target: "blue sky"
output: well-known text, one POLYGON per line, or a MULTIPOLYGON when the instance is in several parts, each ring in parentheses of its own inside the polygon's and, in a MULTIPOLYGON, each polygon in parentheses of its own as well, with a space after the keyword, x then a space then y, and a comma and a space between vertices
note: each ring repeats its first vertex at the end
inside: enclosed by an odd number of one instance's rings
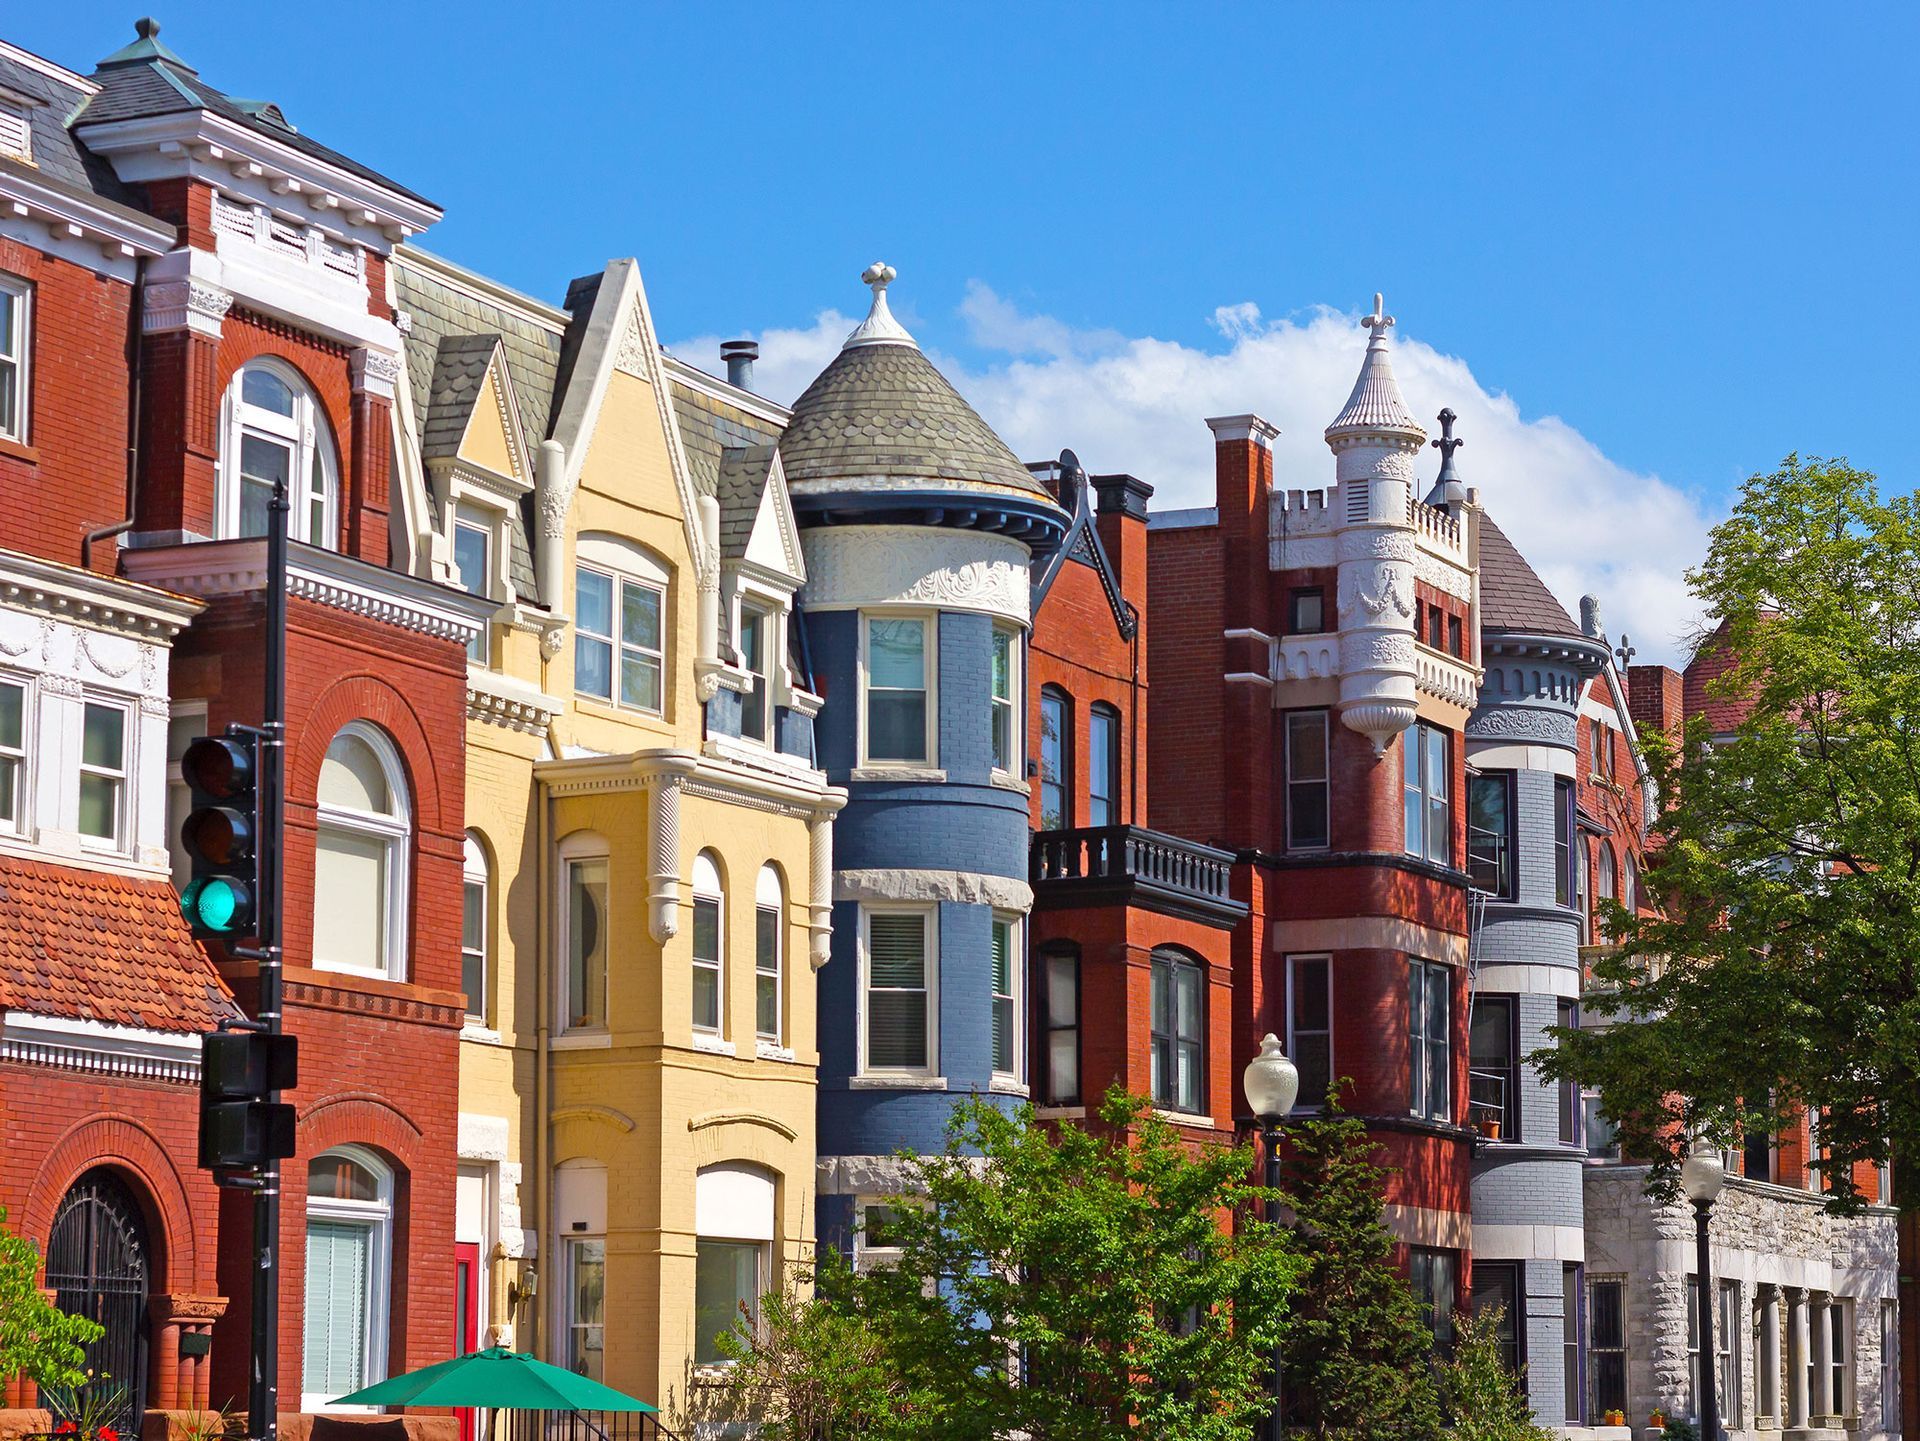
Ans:
MULTIPOLYGON (((1680 505, 1691 546, 1740 478, 1791 451, 1846 454, 1906 490, 1919 365, 1908 339, 1920 293, 1913 243, 1920 209, 1920 92, 1905 70, 1920 38, 1914 11, 1883 7, 959 5, 864 7, 693 3, 553 6, 336 3, 321 10, 175 1, 159 13, 164 39, 222 89, 277 100, 296 125, 430 195, 449 213, 424 244, 545 298, 610 255, 639 256, 662 336, 686 344, 739 333, 821 337, 865 302, 856 274, 875 257, 900 267, 894 307, 1017 447, 1075 444, 1099 466, 1149 472, 1126 450, 1149 452, 1181 504, 1203 483, 1206 438, 1195 417, 1170 448, 1113 420, 1113 356, 1173 355, 1200 412, 1287 410, 1288 398, 1239 390, 1343 391, 1360 351, 1333 357, 1344 376, 1216 365, 1257 333, 1305 336, 1385 291, 1404 347, 1431 347, 1440 402, 1449 376, 1499 406, 1518 435, 1554 416, 1607 464, 1553 484, 1659 487, 1650 525, 1680 505), (1019 411, 1023 385, 1052 394, 1052 431, 1019 411), (1076 376, 1106 402, 1075 409, 1076 376)), ((14 6, 6 37, 81 70, 131 37, 133 12, 85 4, 14 6)), ((1527 489, 1553 450, 1483 478, 1532 552, 1562 541, 1527 489)), ((1625 573, 1574 565, 1547 578, 1562 592, 1595 581, 1645 589, 1625 573)))

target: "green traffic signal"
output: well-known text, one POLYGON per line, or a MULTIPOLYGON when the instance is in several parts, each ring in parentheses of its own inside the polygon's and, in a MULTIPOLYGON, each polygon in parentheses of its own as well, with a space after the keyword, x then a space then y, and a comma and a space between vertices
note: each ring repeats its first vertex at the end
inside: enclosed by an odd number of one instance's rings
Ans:
POLYGON ((185 918, 199 935, 222 936, 243 932, 251 918, 251 898, 246 886, 234 878, 210 874, 192 880, 181 897, 181 909, 185 918))

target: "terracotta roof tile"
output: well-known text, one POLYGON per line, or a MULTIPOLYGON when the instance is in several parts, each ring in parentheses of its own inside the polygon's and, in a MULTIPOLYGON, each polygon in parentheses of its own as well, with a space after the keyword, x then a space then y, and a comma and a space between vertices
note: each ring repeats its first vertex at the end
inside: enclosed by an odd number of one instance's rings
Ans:
POLYGON ((230 991, 185 924, 171 883, 0 855, 0 1008, 177 1033, 210 1031, 221 1017, 235 1013, 230 991))

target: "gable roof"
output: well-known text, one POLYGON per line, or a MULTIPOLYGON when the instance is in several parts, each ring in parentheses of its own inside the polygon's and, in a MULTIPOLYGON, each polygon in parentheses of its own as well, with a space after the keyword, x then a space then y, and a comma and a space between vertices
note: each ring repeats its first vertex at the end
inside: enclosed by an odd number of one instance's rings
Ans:
MULTIPOLYGON (((397 250, 390 270, 397 305, 411 317, 405 343, 412 407, 423 459, 431 458, 449 430, 456 448, 463 434, 494 346, 500 347, 524 434, 531 448, 548 436, 562 341, 562 324, 537 315, 547 307, 529 298, 522 309, 489 297, 494 283, 479 280, 471 287, 457 284, 461 269, 414 246, 397 250), (450 341, 446 371, 442 370, 442 344, 450 341), (470 387, 459 382, 471 375, 470 387)), ((508 560, 514 591, 525 600, 540 601, 529 541, 534 529, 533 497, 529 496, 509 513, 508 560)), ((429 486, 428 504, 437 510, 438 502, 429 486)))
POLYGON ((176 1033, 203 1033, 239 1011, 217 970, 188 930, 170 881, 79 869, 22 857, 0 856, 0 1009, 176 1033))
POLYGON ((745 551, 768 484, 781 430, 778 424, 689 385, 676 376, 671 381, 672 407, 695 492, 715 497, 720 507, 720 537, 722 558, 738 559, 745 551))
POLYGON ((140 38, 102 61, 91 78, 100 88, 73 117, 72 124, 81 127, 187 111, 207 111, 254 133, 424 205, 433 206, 433 202, 379 172, 317 142, 296 130, 273 103, 233 98, 203 81, 195 70, 156 38, 160 27, 149 19, 137 25, 140 38))
POLYGON ((1480 622, 1483 631, 1584 637, 1578 626, 1489 514, 1482 512, 1479 527, 1480 589, 1480 622))

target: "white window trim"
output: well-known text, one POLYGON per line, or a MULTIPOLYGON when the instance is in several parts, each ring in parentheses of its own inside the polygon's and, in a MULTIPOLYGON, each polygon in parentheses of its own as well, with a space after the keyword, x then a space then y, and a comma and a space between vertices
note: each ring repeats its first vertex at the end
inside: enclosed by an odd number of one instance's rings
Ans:
MULTIPOLYGON (((170 866, 176 856, 184 856, 184 846, 176 822, 174 801, 176 797, 184 801, 181 819, 191 810, 191 793, 181 768, 181 760, 169 756, 167 770, 166 840, 170 866)), ((203 700, 173 701, 169 718, 169 751, 172 743, 172 728, 175 723, 191 718, 199 721, 196 739, 207 735, 207 702, 203 700)))
POLYGON ((84 693, 81 698, 81 749, 77 752, 73 786, 75 828, 82 850, 125 856, 130 851, 131 813, 136 801, 135 788, 137 749, 138 709, 129 699, 96 693, 84 693), (84 728, 86 709, 91 706, 119 711, 122 716, 122 748, 120 769, 116 771, 87 764, 84 759, 84 728), (119 784, 114 831, 110 837, 93 836, 80 831, 78 817, 80 780, 88 774, 116 779, 119 784))
MULTIPOLYGON (((386 1378, 389 1338, 393 1219, 393 1173, 374 1153, 353 1144, 329 1148, 323 1155, 345 1155, 368 1170, 377 1179, 378 1200, 370 1202, 307 1197, 305 1217, 371 1224, 373 1242, 369 1249, 369 1274, 367 1289, 367 1352, 363 1362, 365 1383, 370 1385, 386 1378)), ((306 1392, 303 1385, 302 1409, 309 1412, 370 1413, 378 1408, 331 1405, 331 1396, 306 1392)))
POLYGON ((493 1019, 488 1002, 494 979, 493 950, 494 925, 491 912, 494 896, 490 855, 478 832, 469 829, 463 838, 463 933, 460 946, 463 968, 468 951, 464 934, 464 904, 466 886, 478 884, 481 889, 479 953, 481 976, 481 991, 478 1008, 474 1007, 474 997, 469 996, 465 1022, 468 1029, 488 1030, 493 1019))
POLYGON ((755 1023, 756 1041, 762 1048, 771 1047, 777 1052, 785 1043, 787 1030, 786 1019, 786 921, 785 888, 779 874, 764 864, 756 881, 755 906, 755 1023), (775 1030, 770 1033, 759 1029, 758 1006, 758 984, 761 976, 769 973, 760 968, 758 948, 759 915, 770 911, 775 917, 773 969, 771 973, 775 984, 775 1030), (767 894, 770 889, 773 895, 771 900, 767 894))
MULTIPOLYGON (((506 514, 493 506, 480 506, 463 497, 448 507, 447 538, 449 560, 457 556, 456 542, 459 531, 464 528, 484 535, 486 547, 485 574, 480 590, 470 592, 483 599, 501 602, 511 595, 506 573, 506 514)), ((468 649, 469 664, 492 670, 492 627, 490 622, 482 628, 475 640, 478 650, 468 649)), ((457 569, 453 578, 456 584, 465 584, 457 569)))
POLYGON ((696 859, 691 890, 691 900, 696 909, 701 902, 713 903, 716 911, 716 954, 711 968, 715 975, 717 1017, 714 1025, 708 1025, 692 1020, 691 985, 693 973, 710 967, 692 954, 693 927, 689 931, 689 979, 690 983, 689 1020, 696 1038, 701 1036, 725 1038, 728 1031, 729 1010, 727 993, 728 925, 726 888, 717 863, 709 852, 703 850, 696 859), (715 884, 702 884, 700 864, 703 860, 717 878, 715 884))
POLYGON ((15 367, 16 412, 12 427, 0 425, 0 436, 20 444, 28 443, 31 426, 31 395, 34 305, 33 286, 28 280, 8 274, 0 274, 0 294, 18 306, 17 323, 14 329, 18 344, 18 353, 9 357, 15 367))
POLYGON ((561 1365, 572 1366, 574 1341, 581 1327, 573 1309, 578 1292, 575 1275, 577 1260, 577 1248, 584 1243, 598 1243, 601 1247, 602 1287, 601 1354, 606 1355, 606 1302, 605 1275, 607 1260, 605 1233, 596 1231, 567 1231, 560 1236, 562 1256, 560 1294, 557 1299, 562 1343, 561 1365))
POLYGON ((727 611, 731 647, 741 662, 735 669, 742 707, 742 733, 737 743, 767 751, 777 750, 776 709, 793 705, 794 689, 787 661, 788 635, 792 604, 791 594, 743 574, 735 577, 727 611), (747 609, 760 613, 765 618, 763 670, 756 672, 748 662, 743 645, 743 621, 747 609), (765 681, 765 739, 757 740, 744 733, 745 710, 750 701, 750 682, 757 673, 765 681))
MULTIPOLYGON (((16 686, 22 690, 21 744, 17 753, 0 749, 0 754, 19 762, 15 795, 15 816, 10 819, 0 818, 0 834, 15 837, 25 837, 32 834, 34 793, 38 779, 36 765, 37 717, 40 695, 37 677, 29 673, 0 669, 0 684, 16 686)), ((186 707, 176 707, 177 714, 186 707)))
POLYGON ((380 839, 387 845, 389 890, 383 914, 385 965, 378 969, 325 960, 316 953, 312 958, 314 969, 375 976, 402 982, 408 977, 407 950, 413 827, 410 790, 393 741, 375 726, 359 720, 343 726, 328 745, 349 734, 368 744, 378 761, 396 809, 396 815, 380 815, 332 805, 315 797, 316 851, 318 832, 330 827, 380 839))
MULTIPOLYGON (((1329 1088, 1336 1082, 1338 1075, 1334 1035, 1333 975, 1330 953, 1288 954, 1286 958, 1286 1054, 1297 1061, 1299 1052, 1296 1041, 1296 1021, 1295 1008, 1298 992, 1295 982, 1296 969, 1301 963, 1323 964, 1326 968, 1327 980, 1328 1013, 1324 1032, 1307 1029, 1304 1034, 1314 1035, 1325 1034, 1327 1047, 1329 1088)), ((1321 1104, 1302 1101, 1293 1107, 1294 1114, 1319 1114, 1324 1108, 1321 1104)))
POLYGON ((606 697, 579 689, 576 659, 574 694, 635 714, 662 717, 670 678, 667 667, 666 650, 671 624, 668 602, 669 588, 664 582, 618 570, 606 564, 576 560, 575 571, 576 590, 578 573, 584 571, 606 578, 612 586, 608 635, 587 631, 581 622, 577 602, 575 608, 575 633, 608 645, 611 649, 609 693, 606 697), (620 628, 623 611, 622 587, 629 585, 652 591, 658 599, 662 645, 656 652, 641 646, 629 646, 623 639, 620 628), (621 700, 621 668, 626 648, 658 661, 660 669, 660 707, 632 706, 621 700))
POLYGON ((939 1048, 939 913, 936 905, 861 905, 859 914, 856 1078, 930 1083, 941 1079, 939 1048), (870 920, 874 914, 908 914, 923 917, 925 988, 927 999, 927 1059, 924 1067, 875 1067, 868 1065, 868 999, 870 988, 870 920))
POLYGON ((607 913, 603 920, 607 934, 603 947, 609 958, 612 953, 612 873, 608 849, 597 838, 569 837, 558 845, 555 920, 556 944, 554 974, 556 1009, 555 1043, 570 1042, 604 1044, 610 1032, 611 964, 603 966, 600 1025, 571 1027, 566 1020, 571 1013, 569 982, 571 940, 567 899, 574 865, 599 861, 607 866, 607 913))
POLYGON ((859 673, 858 738, 860 766, 874 768, 938 768, 941 764, 938 746, 939 612, 924 610, 861 610, 859 616, 859 673), (922 759, 876 758, 871 753, 868 721, 870 681, 869 637, 871 622, 875 621, 916 620, 923 622, 923 686, 925 697, 925 755, 922 759))
MULTIPOLYGON (((1022 762, 1023 751, 1022 700, 1023 658, 1023 633, 1017 626, 997 622, 993 627, 993 638, 1007 637, 1009 651, 1008 683, 1009 695, 1004 703, 1008 714, 1008 757, 1005 766, 993 760, 992 769, 995 778, 1024 780, 1022 762)), ((990 658, 989 693, 989 718, 1003 703, 992 695, 990 658)))
POLYGON ((240 478, 242 436, 250 429, 266 438, 292 444, 294 454, 289 474, 289 535, 293 539, 334 551, 340 548, 342 471, 328 416, 314 388, 297 370, 276 358, 262 356, 248 361, 233 374, 222 403, 220 456, 216 476, 215 537, 239 537, 242 488, 240 478), (245 373, 253 368, 273 372, 295 395, 295 414, 291 418, 249 406, 241 399, 245 373), (310 481, 315 454, 320 460, 326 493, 322 537, 310 535, 310 481))
MULTIPOLYGON (((994 1067, 991 1073, 993 1082, 1022 1086, 1026 1076, 1026 998, 1023 918, 1016 912, 994 911, 991 922, 995 926, 1005 925, 1008 929, 1009 968, 1012 1008, 1012 1069, 1008 1071, 994 1067)), ((994 1003, 1000 998, 998 992, 989 992, 994 1003)))

